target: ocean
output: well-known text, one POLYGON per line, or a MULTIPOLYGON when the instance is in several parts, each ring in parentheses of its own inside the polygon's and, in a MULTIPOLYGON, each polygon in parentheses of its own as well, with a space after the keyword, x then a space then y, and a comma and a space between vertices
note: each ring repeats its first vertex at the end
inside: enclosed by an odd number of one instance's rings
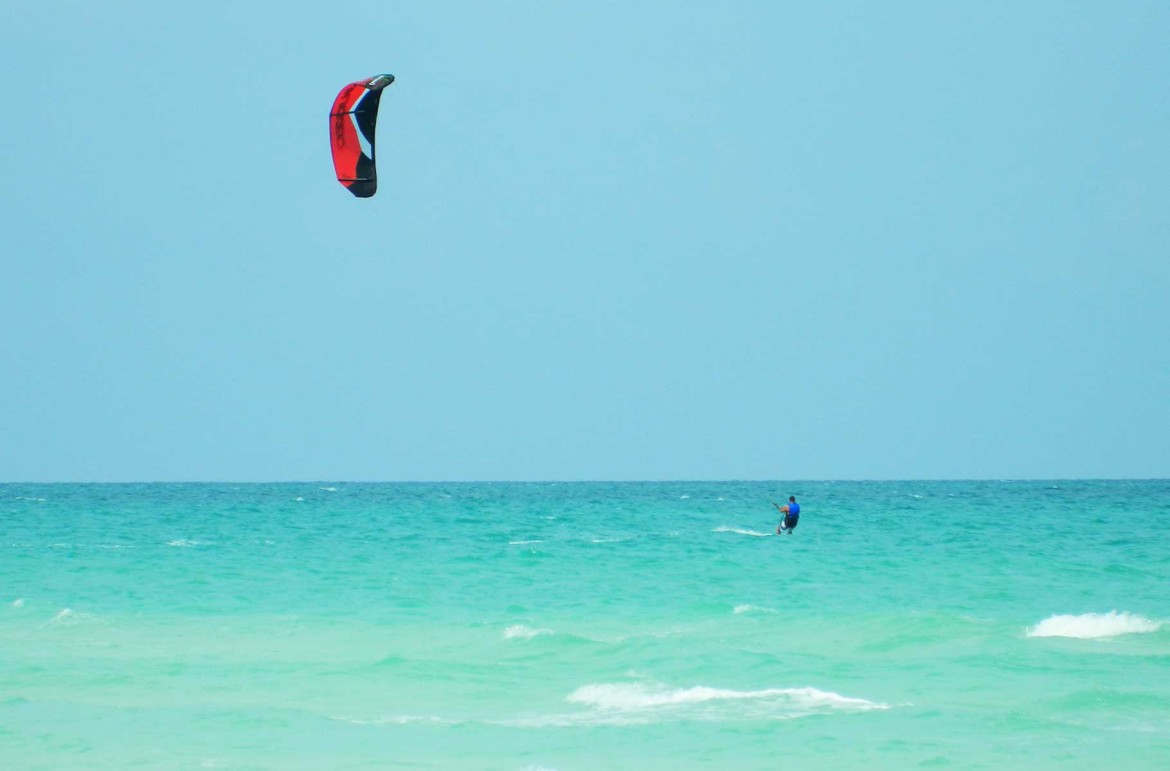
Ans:
POLYGON ((1170 763, 1170 482, 1166 481, 732 482, 558 483, 0 484, 0 767, 7 769, 743 769, 1070 768, 1165 769, 1170 763), (791 494, 803 505, 799 528, 777 537, 775 508, 791 494))

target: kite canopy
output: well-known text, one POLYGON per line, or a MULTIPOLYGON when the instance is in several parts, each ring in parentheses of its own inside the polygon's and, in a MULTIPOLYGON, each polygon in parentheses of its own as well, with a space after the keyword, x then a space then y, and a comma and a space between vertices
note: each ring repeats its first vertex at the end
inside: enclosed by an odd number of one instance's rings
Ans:
POLYGON ((377 187, 375 156, 375 128, 382 90, 394 82, 394 75, 383 74, 352 83, 341 89, 334 102, 330 115, 330 137, 333 161, 338 181, 356 197, 367 198, 375 194, 377 187))

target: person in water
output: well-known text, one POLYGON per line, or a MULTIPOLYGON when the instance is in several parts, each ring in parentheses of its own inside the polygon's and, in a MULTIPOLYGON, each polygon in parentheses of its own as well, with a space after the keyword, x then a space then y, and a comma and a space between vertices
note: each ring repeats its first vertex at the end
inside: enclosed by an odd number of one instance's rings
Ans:
POLYGON ((785 532, 791 534, 799 522, 800 507, 794 496, 790 496, 789 503, 783 506, 773 503, 776 508, 784 514, 784 519, 777 529, 777 536, 785 532))

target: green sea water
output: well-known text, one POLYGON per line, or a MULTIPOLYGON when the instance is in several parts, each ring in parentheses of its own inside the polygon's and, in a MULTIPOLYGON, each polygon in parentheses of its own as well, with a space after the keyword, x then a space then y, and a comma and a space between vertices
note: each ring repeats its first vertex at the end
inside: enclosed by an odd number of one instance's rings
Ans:
POLYGON ((478 769, 1167 768, 1170 757, 1170 481, 1059 481, 1051 482, 726 482, 620 483, 0 485, 0 767, 7 769, 330 769, 371 768, 478 769), (801 524, 792 535, 777 536, 774 500, 802 502, 801 524))

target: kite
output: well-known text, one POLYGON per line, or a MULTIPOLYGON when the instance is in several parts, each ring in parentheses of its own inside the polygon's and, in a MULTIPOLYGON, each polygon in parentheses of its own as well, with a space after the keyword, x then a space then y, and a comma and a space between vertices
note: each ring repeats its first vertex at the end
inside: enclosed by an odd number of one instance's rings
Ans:
POLYGON ((375 128, 383 89, 394 82, 394 75, 382 74, 346 85, 336 97, 330 115, 330 137, 333 162, 338 181, 356 197, 367 198, 375 194, 377 187, 375 152, 375 128))

